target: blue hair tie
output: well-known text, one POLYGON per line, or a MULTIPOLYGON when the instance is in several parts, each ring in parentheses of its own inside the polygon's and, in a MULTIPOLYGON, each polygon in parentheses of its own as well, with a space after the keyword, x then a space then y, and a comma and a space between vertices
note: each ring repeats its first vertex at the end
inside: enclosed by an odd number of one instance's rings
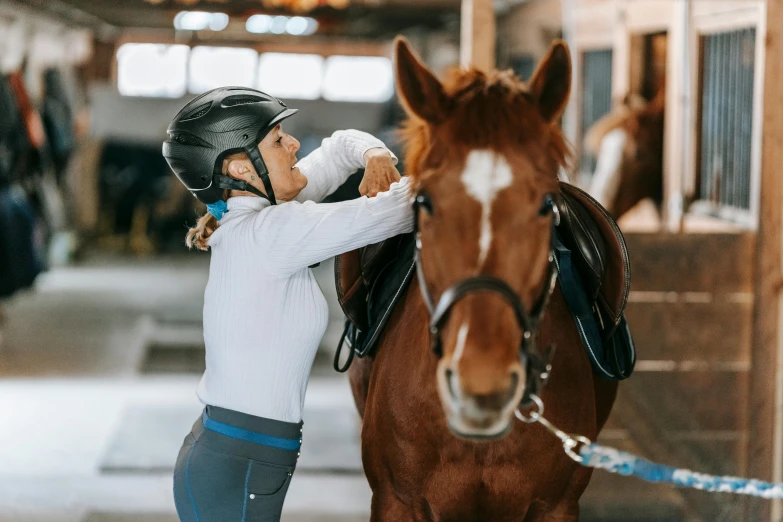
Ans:
POLYGON ((208 212, 214 216, 218 221, 223 217, 224 213, 228 211, 228 207, 226 201, 220 200, 214 203, 206 205, 208 212))

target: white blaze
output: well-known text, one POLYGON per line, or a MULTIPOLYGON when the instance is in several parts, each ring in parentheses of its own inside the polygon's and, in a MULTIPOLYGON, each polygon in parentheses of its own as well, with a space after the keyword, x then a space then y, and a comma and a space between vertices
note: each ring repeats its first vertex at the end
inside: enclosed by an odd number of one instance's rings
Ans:
POLYGON ((627 133, 621 129, 615 129, 605 135, 601 142, 595 172, 588 193, 594 197, 604 207, 611 208, 617 196, 621 180, 621 174, 620 170, 623 154, 627 139, 627 133))
POLYGON ((452 358, 452 363, 455 369, 457 368, 457 364, 461 358, 464 351, 465 344, 468 331, 468 323, 463 323, 460 328, 458 332, 458 336, 453 357, 452 358))
POLYGON ((498 193, 512 184, 512 174, 511 169, 504 157, 487 150, 474 150, 468 155, 465 168, 461 175, 461 179, 469 195, 478 201, 482 207, 482 213, 480 226, 478 267, 481 267, 485 261, 492 241, 491 212, 492 205, 498 193))

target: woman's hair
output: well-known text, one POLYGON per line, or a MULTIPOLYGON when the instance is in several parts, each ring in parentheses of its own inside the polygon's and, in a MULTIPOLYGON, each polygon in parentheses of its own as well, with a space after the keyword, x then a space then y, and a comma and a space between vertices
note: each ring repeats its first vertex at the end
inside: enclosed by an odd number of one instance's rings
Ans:
MULTIPOLYGON (((196 248, 200 250, 208 251, 208 241, 213 232, 217 229, 219 225, 218 221, 211 213, 207 212, 199 218, 195 226, 188 230, 185 241, 186 245, 189 249, 196 248)), ((227 198, 221 198, 226 200, 227 198)))
MULTIPOLYGON (((186 245, 189 249, 196 248, 204 251, 208 250, 208 241, 210 237, 219 226, 219 222, 211 213, 207 212, 199 218, 195 226, 189 229, 186 235, 185 241, 186 245)), ((231 160, 246 157, 246 153, 238 153, 223 158, 222 173, 228 175, 227 170, 228 164, 231 160)), ((226 202, 230 196, 230 190, 224 190, 221 199, 226 202)))

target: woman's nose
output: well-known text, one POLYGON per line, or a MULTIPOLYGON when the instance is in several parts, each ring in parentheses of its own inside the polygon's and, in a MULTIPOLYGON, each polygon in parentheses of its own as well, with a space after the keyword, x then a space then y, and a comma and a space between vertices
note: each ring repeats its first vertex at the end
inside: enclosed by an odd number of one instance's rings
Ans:
POLYGON ((289 135, 288 138, 289 143, 288 144, 288 148, 291 153, 294 154, 300 149, 300 144, 298 140, 292 136, 289 135))

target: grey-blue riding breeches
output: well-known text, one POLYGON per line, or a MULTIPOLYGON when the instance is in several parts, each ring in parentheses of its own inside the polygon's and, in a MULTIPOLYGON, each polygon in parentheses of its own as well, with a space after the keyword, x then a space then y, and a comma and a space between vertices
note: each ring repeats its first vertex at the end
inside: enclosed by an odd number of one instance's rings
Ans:
POLYGON ((174 473, 174 495, 177 512, 181 522, 279 522, 283 505, 297 462, 301 445, 302 423, 290 423, 257 417, 208 405, 185 439, 178 455, 174 473))

